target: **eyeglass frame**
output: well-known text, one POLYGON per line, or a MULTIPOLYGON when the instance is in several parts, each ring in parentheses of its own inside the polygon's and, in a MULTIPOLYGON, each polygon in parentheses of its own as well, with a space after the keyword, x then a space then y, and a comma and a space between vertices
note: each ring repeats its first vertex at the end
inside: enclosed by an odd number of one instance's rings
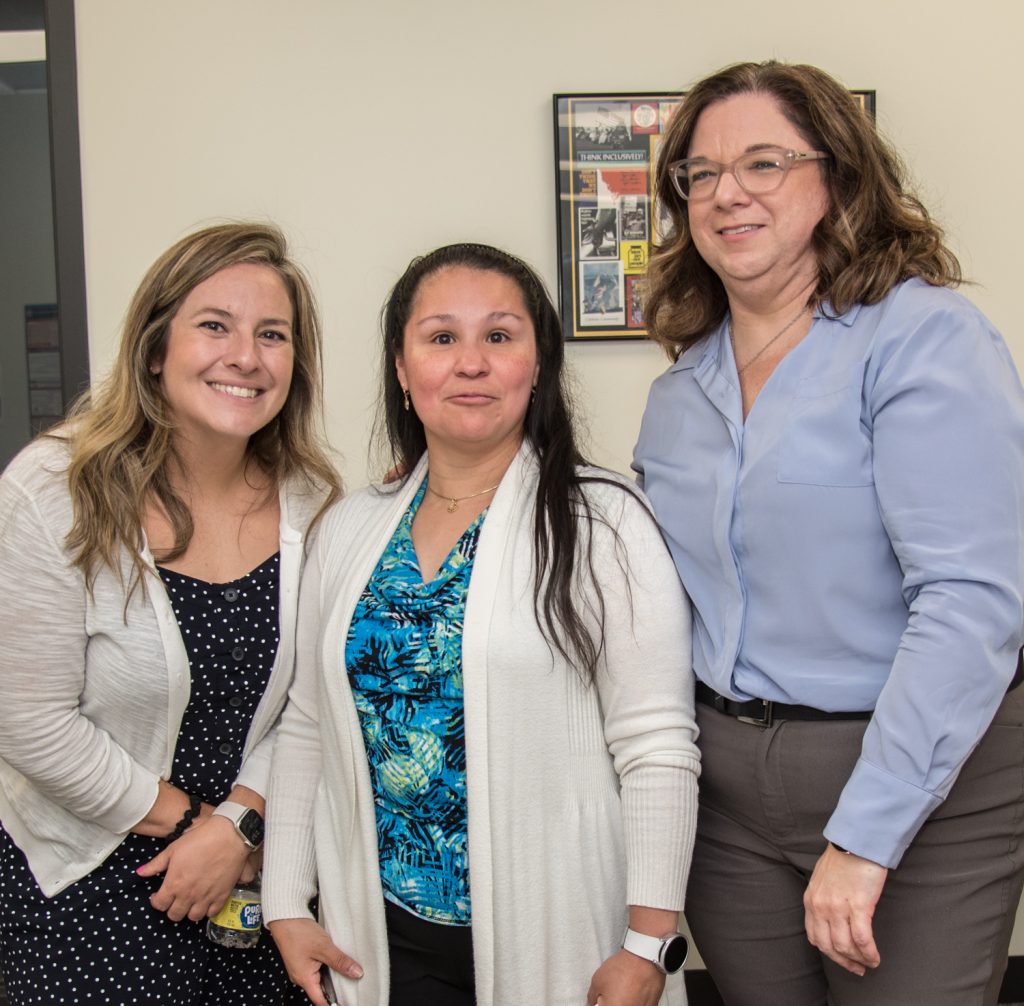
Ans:
POLYGON ((678 170, 682 165, 698 163, 716 167, 719 171, 714 187, 706 196, 700 196, 697 201, 713 198, 724 174, 732 174, 737 184, 747 195, 758 196, 777 191, 783 184, 790 170, 799 163, 829 159, 833 155, 822 151, 798 151, 781 147, 767 146, 762 148, 747 151, 727 164, 703 157, 687 158, 669 163, 667 167, 674 189, 684 201, 691 201, 690 196, 683 192, 678 176, 678 170), (751 192, 743 183, 735 171, 737 164, 744 159, 768 151, 781 151, 784 159, 781 177, 777 185, 761 192, 751 192))

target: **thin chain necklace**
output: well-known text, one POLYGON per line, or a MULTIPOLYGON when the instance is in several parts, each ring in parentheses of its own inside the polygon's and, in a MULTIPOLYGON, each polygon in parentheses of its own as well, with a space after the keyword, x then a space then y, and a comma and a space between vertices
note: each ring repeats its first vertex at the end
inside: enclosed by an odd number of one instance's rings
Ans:
POLYGON ((478 497, 497 489, 499 484, 462 497, 450 497, 436 491, 428 482, 427 489, 431 493, 441 499, 447 501, 447 513, 454 513, 457 509, 460 502, 478 497))
MULTIPOLYGON (((755 362, 778 340, 795 325, 808 310, 808 306, 804 305, 796 316, 792 319, 741 367, 737 365, 737 375, 740 376, 755 362)), ((736 347, 731 317, 729 323, 729 335, 733 350, 734 360, 736 357, 736 347)))

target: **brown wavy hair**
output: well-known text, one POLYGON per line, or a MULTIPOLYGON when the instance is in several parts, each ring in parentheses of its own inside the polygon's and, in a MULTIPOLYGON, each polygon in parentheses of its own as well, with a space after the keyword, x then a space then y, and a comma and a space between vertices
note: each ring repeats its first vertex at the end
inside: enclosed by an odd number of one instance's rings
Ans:
POLYGON ((916 276, 935 286, 956 286, 962 279, 959 261, 945 243, 944 233, 909 187, 906 168, 893 147, 878 133, 869 117, 843 85, 815 66, 770 62, 733 64, 701 80, 687 94, 673 116, 660 151, 656 171, 656 213, 668 232, 652 253, 644 311, 650 333, 673 359, 721 323, 729 307, 723 283, 698 254, 689 231, 687 205, 672 185, 667 165, 687 157, 698 118, 709 105, 736 95, 751 93, 771 96, 811 148, 832 155, 818 164, 829 194, 829 208, 812 235, 819 273, 810 303, 828 302, 831 311, 839 315, 854 305, 878 303, 898 282, 916 276))
POLYGON ((225 267, 243 263, 265 265, 278 273, 289 295, 295 315, 293 329, 294 360, 292 382, 279 415, 249 439, 248 458, 271 478, 274 489, 290 477, 303 479, 311 492, 323 495, 324 503, 316 517, 341 494, 340 480, 329 458, 322 427, 321 327, 313 291, 302 269, 288 256, 286 240, 280 230, 270 224, 241 222, 210 226, 183 238, 158 258, 145 275, 129 306, 112 372, 100 386, 77 401, 66 425, 55 434, 69 441, 71 455, 68 476, 74 516, 66 541, 74 566, 82 569, 90 588, 100 567, 105 565, 122 576, 122 549, 130 554, 133 568, 127 596, 138 583, 145 589, 146 566, 141 557, 143 515, 147 500, 155 498, 167 513, 174 535, 174 547, 160 559, 170 560, 184 553, 194 532, 191 512, 171 484, 167 465, 174 454, 174 424, 152 366, 163 360, 171 321, 190 291, 225 267))

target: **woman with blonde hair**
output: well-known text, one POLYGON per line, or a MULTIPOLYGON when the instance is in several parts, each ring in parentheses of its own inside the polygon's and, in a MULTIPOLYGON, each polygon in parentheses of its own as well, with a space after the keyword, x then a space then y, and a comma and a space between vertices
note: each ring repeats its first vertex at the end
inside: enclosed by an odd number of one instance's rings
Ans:
POLYGON ((658 158, 657 193, 671 228, 653 260, 646 318, 673 362, 652 387, 634 460, 692 601, 698 721, 705 769, 687 917, 702 955, 729 1006, 995 1004, 1024 873, 1024 692, 1014 674, 1024 631, 1024 395, 1007 347, 991 323, 959 293, 960 269, 939 228, 909 188, 901 161, 844 87, 817 67, 770 63, 729 66, 694 85, 673 118, 658 158))
POLYGON ((320 328, 311 288, 276 227, 235 222, 206 228, 179 241, 153 264, 132 300, 113 372, 63 425, 32 443, 14 459, 0 481, 0 581, 6 585, 0 611, 0 820, 0 961, 12 1006, 76 1002, 133 1003, 283 1002, 288 984, 270 939, 251 951, 225 948, 206 940, 203 923, 221 908, 236 882, 253 878, 260 865, 264 803, 271 749, 292 672, 298 585, 308 534, 341 489, 320 437, 320 328))

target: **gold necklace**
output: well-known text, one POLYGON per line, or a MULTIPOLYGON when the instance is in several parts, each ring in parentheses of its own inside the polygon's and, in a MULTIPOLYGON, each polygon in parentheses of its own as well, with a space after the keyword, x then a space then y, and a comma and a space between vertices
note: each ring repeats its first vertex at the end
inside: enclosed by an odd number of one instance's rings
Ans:
MULTIPOLYGON (((737 364, 737 376, 740 376, 755 362, 779 339, 794 326, 799 319, 807 312, 809 306, 805 305, 795 317, 791 320, 741 367, 737 364)), ((736 347, 731 317, 729 327, 729 335, 733 350, 734 360, 736 359, 736 347)))
POLYGON ((447 513, 454 513, 457 509, 459 503, 469 499, 475 498, 498 489, 499 484, 462 497, 449 497, 436 491, 428 482, 427 486, 427 490, 439 498, 447 501, 447 513))

